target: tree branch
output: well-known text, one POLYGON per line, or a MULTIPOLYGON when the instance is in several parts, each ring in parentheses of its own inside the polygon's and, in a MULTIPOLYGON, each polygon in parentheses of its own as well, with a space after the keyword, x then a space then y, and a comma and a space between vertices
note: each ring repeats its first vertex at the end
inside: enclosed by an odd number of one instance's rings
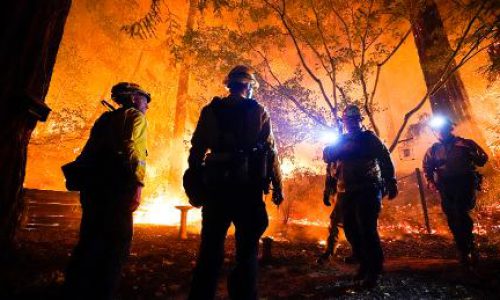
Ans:
POLYGON ((393 56, 400 48, 404 43, 412 31, 410 26, 410 28, 386 57, 386 58, 379 63, 377 65, 375 80, 370 96, 369 105, 373 105, 374 98, 378 85, 381 69, 393 56))
POLYGON ((285 0, 282 0, 283 7, 282 10, 270 4, 268 0, 264 0, 265 3, 271 6, 272 9, 276 11, 279 16, 281 21, 288 33, 291 38, 295 48, 300 60, 301 64, 306 71, 312 79, 316 82, 319 87, 323 97, 325 101, 329 107, 332 113, 336 110, 335 109, 330 100, 326 92, 323 84, 321 80, 314 73, 305 60, 305 58, 296 37, 287 21, 285 6, 285 0))
POLYGON ((330 80, 331 78, 333 92, 332 93, 334 100, 334 105, 336 110, 334 114, 337 115, 338 107, 338 103, 336 89, 336 64, 334 59, 328 47, 324 33, 324 31, 321 25, 321 21, 317 10, 314 4, 314 0, 310 0, 310 4, 315 15, 316 27, 320 35, 321 40, 325 51, 328 57, 331 69, 331 74, 329 74, 330 80))
POLYGON ((398 131, 389 148, 389 151, 392 152, 396 147, 403 132, 407 125, 409 120, 417 111, 421 109, 426 100, 430 97, 444 85, 451 77, 454 74, 466 63, 472 58, 489 47, 491 44, 483 46, 473 53, 473 50, 477 47, 472 47, 462 59, 446 74, 446 72, 443 72, 440 78, 426 94, 422 98, 415 107, 406 113, 403 120, 403 123, 398 130, 398 131))

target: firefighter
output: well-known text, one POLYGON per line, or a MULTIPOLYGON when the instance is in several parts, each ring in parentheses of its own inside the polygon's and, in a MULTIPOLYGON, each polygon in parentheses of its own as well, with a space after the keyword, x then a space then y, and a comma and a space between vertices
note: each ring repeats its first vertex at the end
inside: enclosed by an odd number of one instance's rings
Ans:
POLYGON ((223 98, 215 97, 202 111, 191 141, 192 145, 188 161, 190 170, 203 168, 204 180, 207 190, 206 200, 202 203, 202 219, 201 242, 196 266, 194 271, 189 299, 211 299, 215 297, 218 272, 224 259, 224 244, 228 228, 232 222, 235 227, 236 251, 236 262, 228 280, 228 291, 231 299, 257 299, 256 279, 257 273, 257 259, 259 240, 268 225, 268 218, 263 199, 263 191, 267 190, 268 178, 272 183, 273 190, 272 201, 278 206, 283 200, 281 174, 269 115, 265 108, 253 99, 253 91, 258 85, 253 70, 245 66, 236 66, 229 73, 224 82, 229 91, 229 95, 223 98))
MULTIPOLYGON (((333 209, 330 215, 329 233, 325 250, 317 259, 317 263, 321 265, 329 261, 332 256, 335 255, 339 245, 340 232, 344 230, 342 210, 342 199, 335 197, 337 193, 336 187, 337 183, 337 180, 334 173, 336 169, 335 163, 328 163, 326 169, 325 186, 323 196, 323 202, 325 206, 330 207, 333 205, 333 209), (332 205, 332 200, 334 201, 332 205)), ((352 264, 357 262, 357 258, 352 255, 344 258, 344 262, 348 264, 352 264)))
POLYGON ((336 186, 338 201, 342 201, 342 213, 344 220, 344 227, 346 236, 352 247, 354 257, 358 258, 360 265, 354 280, 361 280, 362 286, 371 287, 376 285, 382 271, 383 263, 383 254, 377 229, 377 221, 381 206, 381 199, 386 193, 390 199, 396 198, 398 192, 394 168, 389 151, 373 132, 363 128, 360 109, 354 105, 348 105, 344 111, 342 117, 346 133, 341 135, 338 142, 325 148, 324 153, 324 159, 326 163, 334 163, 337 182, 336 186))
POLYGON ((461 138, 453 134, 454 124, 448 117, 437 116, 431 119, 430 125, 439 140, 431 146, 426 153, 423 160, 423 167, 428 187, 432 191, 438 191, 440 195, 442 208, 447 218, 448 224, 453 235, 459 255, 460 263, 466 267, 470 267, 477 262, 478 255, 474 245, 473 236, 473 221, 470 214, 476 203, 476 191, 480 189, 481 174, 476 171, 477 166, 481 167, 486 164, 488 157, 484 150, 472 140, 461 138))
POLYGON ((135 83, 120 82, 111 89, 111 99, 121 106, 115 110, 104 113, 95 123, 91 131, 89 139, 76 161, 88 166, 93 170, 85 186, 80 192, 82 211, 79 241, 74 250, 67 270, 64 290, 66 299, 112 299, 120 277, 121 268, 129 253, 133 230, 133 213, 139 205, 144 182, 146 163, 146 129, 147 125, 145 115, 152 96, 135 83))
MULTIPOLYGON (((340 231, 343 231, 343 227, 342 208, 341 202, 334 198, 336 191, 336 179, 332 171, 335 171, 335 165, 332 163, 328 163, 326 168, 325 189, 324 187, 323 201, 324 205, 329 207, 332 206, 331 198, 335 199, 334 200, 333 207, 334 207, 330 216, 329 234, 327 239, 327 243, 325 251, 321 254, 317 260, 317 264, 324 264, 335 254, 337 249, 339 245, 339 239, 340 231)), ((351 261, 347 258, 346 258, 349 262, 351 261)))

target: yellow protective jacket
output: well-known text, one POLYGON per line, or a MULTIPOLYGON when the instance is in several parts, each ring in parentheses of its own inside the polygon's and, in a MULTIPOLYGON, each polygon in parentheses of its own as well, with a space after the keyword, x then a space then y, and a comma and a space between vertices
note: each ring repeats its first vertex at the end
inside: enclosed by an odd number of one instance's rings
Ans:
MULTIPOLYGON (((145 115, 137 109, 131 107, 127 108, 123 107, 113 111, 104 113, 95 123, 91 131, 90 137, 77 160, 105 165, 116 158, 121 166, 113 166, 117 171, 110 170, 110 175, 113 176, 113 172, 127 172, 126 177, 130 179, 127 184, 133 183, 141 185, 144 185, 144 181, 146 169, 147 143, 147 123, 145 115)), ((115 174, 119 177, 125 174, 115 174)))

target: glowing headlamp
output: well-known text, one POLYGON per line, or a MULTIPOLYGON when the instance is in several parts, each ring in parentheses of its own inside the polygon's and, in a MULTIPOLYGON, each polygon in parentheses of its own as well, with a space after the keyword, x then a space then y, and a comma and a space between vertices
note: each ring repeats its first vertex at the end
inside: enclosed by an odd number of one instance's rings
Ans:
POLYGON ((440 129, 442 128, 449 123, 448 119, 447 118, 443 116, 438 115, 433 117, 432 117, 428 124, 432 129, 440 129))
POLYGON ((325 131, 321 133, 320 137, 320 141, 327 144, 335 144, 339 141, 340 137, 340 134, 336 131, 331 130, 329 131, 325 131))

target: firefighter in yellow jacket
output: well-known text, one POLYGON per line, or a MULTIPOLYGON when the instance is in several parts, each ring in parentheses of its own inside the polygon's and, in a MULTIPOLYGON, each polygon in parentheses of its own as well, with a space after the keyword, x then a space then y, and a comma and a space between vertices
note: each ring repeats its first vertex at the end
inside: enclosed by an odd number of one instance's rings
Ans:
MULTIPOLYGON (((224 258, 224 243, 229 226, 233 223, 235 227, 236 249, 236 264, 227 281, 230 299, 257 299, 257 265, 258 243, 268 224, 268 219, 262 194, 268 190, 266 183, 269 178, 273 186, 272 200, 277 206, 283 201, 281 175, 269 115, 265 108, 252 98, 252 94, 257 82, 251 69, 244 66, 236 66, 229 74, 225 82, 230 94, 223 98, 216 97, 210 104, 204 107, 191 141, 192 145, 189 157, 189 168, 193 170, 204 168, 207 196, 204 202, 193 204, 203 206, 201 241, 197 264, 194 272, 189 299, 214 299, 217 285, 217 275, 224 258)), ((189 197, 189 187, 186 191, 189 197)))
POLYGON ((135 83, 120 82, 112 88, 111 97, 121 108, 105 113, 94 123, 90 136, 77 161, 92 168, 92 173, 81 193, 82 217, 79 242, 75 248, 66 274, 65 291, 65 298, 78 299, 112 299, 120 276, 121 268, 129 253, 133 230, 133 222, 132 213, 138 208, 144 182, 146 163, 146 130, 147 124, 145 116, 151 96, 135 83))

